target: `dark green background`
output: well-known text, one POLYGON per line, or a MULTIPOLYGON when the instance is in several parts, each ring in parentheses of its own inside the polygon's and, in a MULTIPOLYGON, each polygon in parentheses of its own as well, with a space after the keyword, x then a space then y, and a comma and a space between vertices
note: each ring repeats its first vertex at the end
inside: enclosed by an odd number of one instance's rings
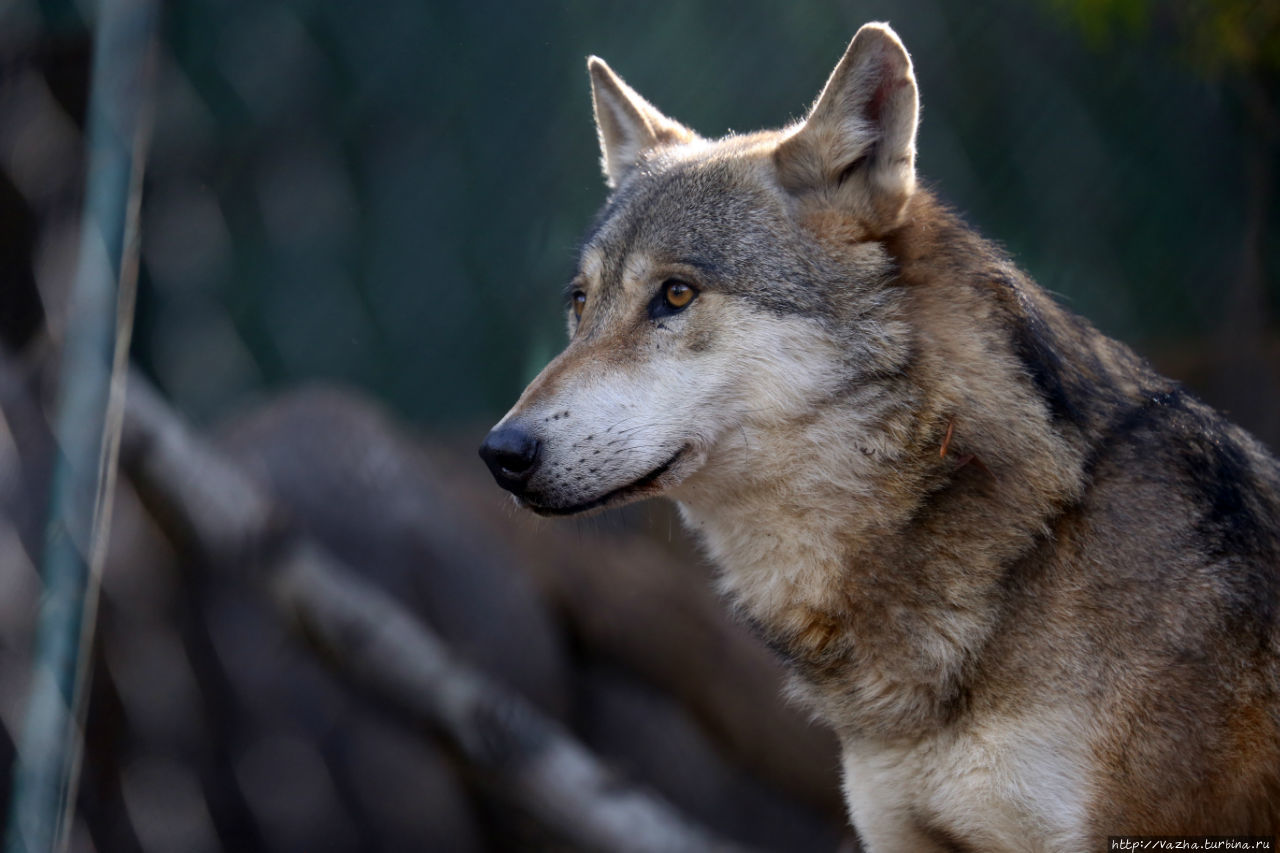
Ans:
MULTIPOLYGON (((890 20, 913 54, 922 95, 919 168, 924 180, 1070 306, 1175 371, 1212 386, 1241 315, 1269 342, 1278 303, 1276 198, 1268 189, 1257 200, 1257 150, 1271 164, 1278 148, 1247 107, 1245 93, 1258 90, 1274 116, 1274 69, 1264 56, 1245 62, 1203 60, 1191 37, 1204 26, 1175 4, 1120 2, 725 2, 655 3, 200 2, 173 4, 147 202, 139 356, 183 409, 205 421, 246 404, 266 390, 318 377, 367 388, 427 426, 477 425, 497 417, 563 340, 560 290, 571 271, 577 241, 603 197, 584 57, 596 52, 657 106, 706 135, 778 125, 801 116, 861 22, 890 20), (1232 295, 1247 256, 1263 263, 1262 288, 1232 314, 1232 295), (1262 234, 1245 250, 1250 226, 1262 234)), ((1252 33, 1266 47, 1272 32, 1252 33)))

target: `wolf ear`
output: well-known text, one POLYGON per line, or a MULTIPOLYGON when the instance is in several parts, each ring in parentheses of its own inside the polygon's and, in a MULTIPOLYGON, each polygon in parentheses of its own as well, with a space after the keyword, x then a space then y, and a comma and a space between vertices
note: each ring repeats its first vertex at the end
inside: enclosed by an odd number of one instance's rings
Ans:
POLYGON ((915 186, 915 142, 918 112, 918 95, 911 60, 901 41, 887 24, 869 23, 859 29, 804 122, 780 144, 774 156, 782 184, 796 195, 816 193, 858 216, 874 229, 882 232, 897 225, 915 186))
POLYGON ((614 73, 602 59, 592 56, 587 61, 591 79, 595 115, 602 154, 602 165, 608 187, 616 188, 626 174, 635 166, 646 151, 660 146, 693 141, 698 136, 682 125, 666 117, 639 95, 614 73))

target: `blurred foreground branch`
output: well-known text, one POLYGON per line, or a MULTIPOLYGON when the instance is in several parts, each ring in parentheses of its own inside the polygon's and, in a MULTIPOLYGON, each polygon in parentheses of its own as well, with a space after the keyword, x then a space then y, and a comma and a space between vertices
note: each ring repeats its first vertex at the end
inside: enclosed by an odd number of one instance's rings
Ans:
POLYGON ((265 583, 283 614, 322 654, 334 670, 413 723, 439 731, 501 796, 520 807, 560 838, 583 849, 619 851, 727 851, 737 849, 689 822, 669 805, 619 779, 572 736, 525 701, 454 659, 442 641, 396 602, 367 584, 315 542, 297 530, 268 494, 213 447, 192 434, 140 376, 130 380, 121 461, 153 514, 213 568, 234 569, 265 583))

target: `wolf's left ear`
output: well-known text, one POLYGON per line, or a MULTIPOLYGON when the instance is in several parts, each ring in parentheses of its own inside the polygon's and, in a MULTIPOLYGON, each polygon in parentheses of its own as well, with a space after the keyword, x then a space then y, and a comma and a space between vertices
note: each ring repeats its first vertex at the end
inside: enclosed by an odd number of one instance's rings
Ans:
POLYGON ((697 135, 679 123, 666 117, 632 89, 600 58, 593 56, 587 60, 591 79, 595 115, 602 154, 602 165, 608 187, 616 188, 626 174, 635 166, 646 151, 660 146, 694 141, 697 135))
POLYGON ((806 120, 780 144, 774 156, 783 185, 796 194, 818 193, 859 217, 872 228, 883 232, 897 225, 915 186, 915 142, 918 112, 918 95, 911 60, 901 41, 887 24, 871 23, 860 28, 823 89, 806 120))

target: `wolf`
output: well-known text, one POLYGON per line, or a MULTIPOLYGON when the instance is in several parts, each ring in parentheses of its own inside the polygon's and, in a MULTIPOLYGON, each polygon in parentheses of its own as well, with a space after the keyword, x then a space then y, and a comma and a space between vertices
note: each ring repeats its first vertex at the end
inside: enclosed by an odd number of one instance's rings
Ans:
POLYGON ((569 516, 662 494, 671 498, 718 568, 718 583, 735 608, 791 667, 795 693, 839 737, 845 799, 856 830, 869 851, 1099 851, 1116 835, 1275 835, 1280 827, 1280 465, 1256 440, 1053 300, 915 180, 918 89, 911 59, 891 27, 873 22, 858 31, 804 119, 783 129, 706 139, 656 110, 595 56, 587 61, 609 198, 586 236, 566 295, 569 342, 487 436, 480 451, 498 483, 538 515, 569 516))

